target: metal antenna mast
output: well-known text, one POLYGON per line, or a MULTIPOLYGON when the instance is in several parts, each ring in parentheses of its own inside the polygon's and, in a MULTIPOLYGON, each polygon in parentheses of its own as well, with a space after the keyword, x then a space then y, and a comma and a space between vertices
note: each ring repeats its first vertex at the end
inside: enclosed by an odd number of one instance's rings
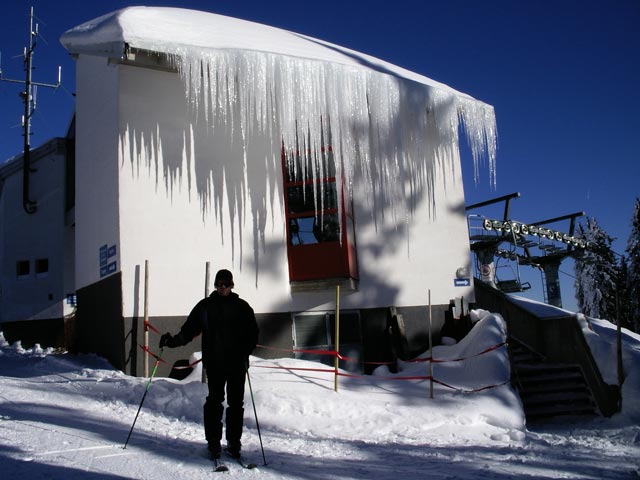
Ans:
POLYGON ((29 176, 32 171, 30 164, 30 147, 31 125, 31 118, 36 108, 36 95, 38 86, 47 87, 57 89, 61 84, 61 66, 58 67, 58 79, 56 84, 46 84, 32 81, 33 59, 34 51, 36 46, 38 33, 38 26, 36 23, 34 29, 34 8, 30 7, 29 43, 24 52, 24 60, 26 80, 16 80, 3 77, 1 67, 0 70, 0 80, 15 83, 20 83, 25 85, 25 90, 20 95, 24 103, 23 130, 24 128, 23 166, 23 206, 25 211, 29 214, 35 213, 37 209, 37 203, 29 198, 29 176))

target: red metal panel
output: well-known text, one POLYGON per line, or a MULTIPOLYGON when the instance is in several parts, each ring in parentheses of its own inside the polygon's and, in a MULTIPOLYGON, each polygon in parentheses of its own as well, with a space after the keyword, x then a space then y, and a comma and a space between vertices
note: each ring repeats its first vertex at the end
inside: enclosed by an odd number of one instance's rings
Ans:
MULTIPOLYGON (((349 237, 354 238, 354 229, 353 219, 346 212, 343 195, 341 231, 341 242, 335 241, 323 241, 317 238, 307 237, 308 242, 303 244, 293 244, 294 232, 291 231, 292 219, 297 233, 299 226, 298 221, 305 219, 309 222, 309 217, 333 214, 337 213, 337 209, 329 209, 317 212, 313 211, 292 213, 297 208, 290 208, 288 194, 288 187, 297 186, 305 183, 309 189, 313 189, 313 181, 297 181, 287 182, 286 165, 286 156, 283 144, 282 154, 285 200, 287 245, 290 282, 298 281, 319 280, 333 278, 358 278, 355 243, 349 241, 349 237), (347 235, 348 227, 352 231, 347 235)), ((318 182, 335 183, 335 177, 320 178, 318 182)), ((301 242, 299 235, 295 242, 301 242)), ((301 203, 297 203, 298 208, 301 203)))

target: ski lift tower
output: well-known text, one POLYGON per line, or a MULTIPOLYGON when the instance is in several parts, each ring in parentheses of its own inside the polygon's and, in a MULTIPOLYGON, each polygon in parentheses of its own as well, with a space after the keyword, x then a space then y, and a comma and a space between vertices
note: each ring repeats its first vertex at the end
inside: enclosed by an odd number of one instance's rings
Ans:
POLYGON ((505 293, 521 292, 530 288, 529 282, 521 282, 519 265, 526 265, 539 268, 543 275, 543 289, 545 303, 562 308, 559 275, 559 267, 564 258, 576 256, 576 249, 588 248, 587 242, 574 236, 576 219, 585 213, 580 212, 526 224, 509 218, 510 200, 520 197, 519 192, 465 207, 467 211, 501 202, 505 202, 503 219, 491 219, 478 215, 469 215, 469 223, 471 249, 476 255, 479 264, 480 276, 482 281, 505 293), (499 279, 495 266, 500 258, 515 262, 517 268, 515 279, 499 279), (564 220, 570 220, 569 233, 549 229, 546 225, 564 220), (481 232, 472 232, 471 217, 482 220, 481 232), (508 249, 501 248, 501 244, 508 244, 508 249), (541 253, 533 255, 534 248, 541 253))
MULTIPOLYGON (((523 263, 538 267, 542 269, 544 280, 544 294, 546 303, 557 307, 562 308, 562 303, 559 278, 559 268, 562 261, 567 258, 575 256, 575 247, 573 242, 566 242, 566 248, 553 243, 541 244, 537 245, 545 254, 532 257, 528 248, 525 248, 525 256, 523 259, 523 263)), ((584 211, 566 215, 546 220, 530 223, 529 226, 542 226, 565 220, 570 220, 568 236, 573 237, 575 230, 575 224, 577 218, 585 215, 584 211)))
MULTIPOLYGON (((503 242, 512 240, 509 237, 510 231, 504 230, 500 230, 500 234, 492 236, 487 235, 483 232, 477 235, 470 235, 470 240, 472 241, 471 248, 475 253, 480 263, 480 270, 481 280, 493 287, 504 291, 507 285, 497 285, 496 281, 495 262, 494 260, 498 254, 499 247, 503 242)), ((504 202, 504 210, 502 223, 506 224, 510 222, 509 218, 510 204, 511 200, 520 197, 520 193, 516 192, 504 196, 471 205, 468 206, 464 209, 467 211, 494 204, 504 202)), ((511 291, 522 291, 521 284, 518 278, 515 282, 511 281, 511 291)))
POLYGON ((32 80, 33 63, 33 57, 38 35, 38 26, 36 22, 34 29, 34 8, 30 7, 29 45, 24 50, 24 61, 26 77, 25 80, 16 80, 3 77, 0 64, 0 81, 24 84, 26 89, 20 94, 24 104, 24 113, 22 122, 24 131, 23 164, 23 206, 26 213, 31 214, 35 213, 37 209, 37 202, 30 199, 29 190, 29 175, 33 171, 30 165, 30 154, 31 118, 36 108, 36 96, 38 86, 57 89, 61 84, 61 66, 58 67, 58 79, 56 84, 49 84, 36 82, 32 80))

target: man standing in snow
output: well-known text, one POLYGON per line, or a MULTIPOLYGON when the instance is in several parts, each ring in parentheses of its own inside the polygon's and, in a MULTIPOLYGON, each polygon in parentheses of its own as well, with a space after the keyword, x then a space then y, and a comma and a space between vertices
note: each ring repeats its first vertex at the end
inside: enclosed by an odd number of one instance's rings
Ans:
POLYGON ((226 428, 227 452, 235 458, 239 458, 241 450, 241 438, 243 426, 245 378, 248 366, 248 358, 257 344, 258 330, 254 312, 250 305, 230 290, 234 287, 232 272, 223 268, 216 273, 214 284, 216 291, 196 304, 177 335, 173 336, 169 333, 162 335, 160 341, 160 348, 165 347, 173 348, 185 345, 202 332, 202 358, 208 381, 209 394, 204 405, 204 428, 209 451, 213 458, 219 458, 221 452, 222 420, 224 410, 225 388, 227 397, 226 428))

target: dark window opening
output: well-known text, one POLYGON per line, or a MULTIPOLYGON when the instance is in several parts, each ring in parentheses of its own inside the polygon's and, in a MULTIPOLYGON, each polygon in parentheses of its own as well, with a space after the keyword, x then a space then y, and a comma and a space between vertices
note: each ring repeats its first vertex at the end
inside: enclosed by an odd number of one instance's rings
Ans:
POLYGON ((29 275, 30 273, 30 262, 31 261, 27 260, 16 261, 16 273, 17 277, 25 277, 29 275))
POLYGON ((48 273, 49 269, 49 263, 47 258, 43 258, 45 259, 36 259, 35 264, 35 271, 36 275, 42 275, 48 273))
POLYGON ((301 245, 307 245, 316 244, 324 242, 339 242, 339 224, 337 214, 324 214, 321 218, 311 217, 298 217, 289 219, 290 241, 292 246, 301 245))
MULTIPOLYGON (((315 353, 323 350, 327 352, 332 351, 335 347, 335 313, 331 312, 310 312, 293 314, 293 328, 294 346, 297 350, 295 358, 319 362, 334 367, 335 357, 329 354, 315 353)), ((362 372, 362 332, 359 311, 340 311, 340 341, 339 352, 345 358, 340 360, 339 366, 349 371, 356 372, 362 372)))

